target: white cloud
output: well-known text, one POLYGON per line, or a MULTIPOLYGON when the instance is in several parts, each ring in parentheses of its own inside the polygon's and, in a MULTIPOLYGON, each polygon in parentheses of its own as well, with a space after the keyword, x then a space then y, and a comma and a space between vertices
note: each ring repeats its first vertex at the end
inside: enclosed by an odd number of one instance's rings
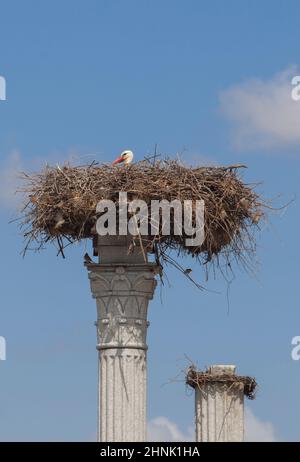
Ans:
POLYGON ((283 148, 300 145, 300 101, 293 100, 291 94, 293 87, 291 83, 292 77, 298 74, 295 66, 292 66, 268 80, 252 79, 240 84, 235 85, 222 92, 220 96, 220 103, 221 111, 230 122, 231 124, 234 145, 240 149, 265 148, 283 148))
POLYGON ((148 441, 175 442, 195 441, 194 432, 193 428, 188 428, 185 434, 180 430, 176 424, 165 417, 160 416, 155 418, 148 423, 148 441))
POLYGON ((18 177, 22 169, 22 164, 20 155, 18 151, 12 151, 12 153, 1 163, 0 168, 0 208, 9 209, 16 208, 20 202, 21 195, 16 194, 16 190, 18 186, 20 181, 18 177))
POLYGON ((253 414, 252 410, 247 407, 245 409, 245 440, 251 442, 275 442, 275 431, 274 427, 272 423, 267 421, 263 421, 258 418, 253 414))
MULTIPOLYGON (((166 417, 161 416, 155 418, 148 423, 148 441, 180 442, 195 441, 195 432, 193 426, 189 427, 186 431, 182 431, 179 429, 177 424, 171 421, 166 417)), ((271 442, 275 441, 275 430, 273 424, 267 421, 263 421, 256 417, 250 409, 246 406, 245 411, 245 441, 258 442, 271 442)))

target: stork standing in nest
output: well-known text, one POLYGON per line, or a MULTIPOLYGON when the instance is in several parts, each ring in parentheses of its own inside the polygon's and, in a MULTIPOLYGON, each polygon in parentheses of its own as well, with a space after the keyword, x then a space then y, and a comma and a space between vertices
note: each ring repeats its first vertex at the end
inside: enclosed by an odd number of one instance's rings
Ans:
POLYGON ((122 163, 126 166, 130 164, 133 160, 133 158, 134 156, 132 151, 130 150, 126 150, 122 152, 120 156, 116 158, 112 164, 112 165, 116 165, 120 163, 122 163))

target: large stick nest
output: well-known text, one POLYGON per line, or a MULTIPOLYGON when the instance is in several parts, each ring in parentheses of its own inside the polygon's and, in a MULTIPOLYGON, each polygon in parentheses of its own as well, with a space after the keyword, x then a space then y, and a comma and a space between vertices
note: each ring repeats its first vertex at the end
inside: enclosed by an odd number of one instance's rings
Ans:
POLYGON ((185 246, 185 234, 181 236, 172 234, 172 225, 170 235, 164 237, 159 230, 158 235, 142 239, 147 250, 155 253, 157 260, 175 261, 168 251, 176 249, 179 254, 189 254, 199 259, 203 263, 213 260, 219 264, 219 257, 223 255, 228 262, 233 258, 247 265, 247 257, 253 254, 255 250, 254 231, 263 215, 264 203, 260 197, 254 190, 254 185, 244 184, 239 175, 239 166, 187 168, 178 160, 166 160, 152 161, 144 160, 126 167, 116 167, 94 164, 74 167, 68 164, 54 167, 47 166, 39 174, 22 174, 25 183, 21 190, 26 193, 27 201, 22 213, 21 225, 26 242, 24 253, 35 243, 35 248, 39 249, 49 242, 56 243, 62 255, 66 245, 87 238, 92 238, 95 233, 95 223, 97 219, 96 206, 100 199, 110 199, 116 202, 120 191, 126 191, 129 199, 143 199, 150 206, 151 200, 205 200, 205 239, 203 245, 196 247, 185 246))
POLYGON ((188 370, 186 377, 186 383, 193 388, 198 388, 203 391, 205 390, 205 386, 209 384, 220 384, 228 389, 232 389, 236 388, 242 390, 245 396, 251 400, 255 399, 255 393, 257 388, 257 384, 256 379, 248 376, 240 376, 233 374, 223 374, 217 375, 210 372, 209 370, 205 371, 196 371, 192 366, 188 370))

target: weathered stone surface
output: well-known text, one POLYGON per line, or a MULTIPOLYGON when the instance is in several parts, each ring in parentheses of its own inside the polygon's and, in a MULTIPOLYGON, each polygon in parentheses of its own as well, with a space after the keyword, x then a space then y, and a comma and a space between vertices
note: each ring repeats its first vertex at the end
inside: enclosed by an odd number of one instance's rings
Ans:
MULTIPOLYGON (((239 387, 231 383, 210 382, 195 388, 195 408, 196 442, 242 442, 244 439, 244 389, 243 384, 239 387)), ((231 375, 235 374, 235 366, 211 366, 209 372, 213 375, 220 376, 220 374, 231 375)))
POLYGON ((147 318, 148 302, 152 299, 156 284, 155 276, 157 267, 152 263, 144 262, 144 258, 137 251, 128 258, 130 262, 126 263, 127 244, 125 240, 117 240, 110 238, 107 242, 102 237, 97 246, 100 263, 96 264, 90 263, 86 264, 88 269, 92 293, 97 302, 97 348, 99 352, 99 358, 98 441, 146 441, 146 400, 147 346, 146 339, 148 323, 147 318), (112 263, 108 262, 110 254, 112 263), (117 262, 118 254, 121 261, 117 262), (102 261, 102 254, 105 262, 102 261))

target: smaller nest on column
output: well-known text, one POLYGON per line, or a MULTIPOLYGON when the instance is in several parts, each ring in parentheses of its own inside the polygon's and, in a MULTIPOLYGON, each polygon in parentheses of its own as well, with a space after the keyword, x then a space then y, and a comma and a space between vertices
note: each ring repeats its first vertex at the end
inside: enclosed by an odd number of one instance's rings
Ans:
MULTIPOLYGON (((255 239, 254 232, 262 218, 267 204, 254 190, 255 185, 248 185, 243 182, 238 172, 243 165, 237 165, 226 167, 207 167, 189 168, 177 160, 166 159, 153 161, 145 160, 121 168, 93 163, 85 166, 72 166, 68 164, 54 167, 46 166, 44 170, 36 174, 21 174, 25 184, 19 191, 25 193, 27 201, 20 218, 21 227, 25 242, 24 254, 35 244, 34 249, 39 250, 49 243, 57 244, 58 252, 64 256, 64 248, 71 243, 96 236, 95 224, 99 216, 96 212, 97 203, 103 199, 109 199, 117 204, 119 192, 126 192, 129 202, 136 198, 145 201, 150 212, 151 201, 164 199, 168 201, 178 200, 182 203, 186 200, 195 201, 203 200, 205 208, 204 217, 204 241, 201 245, 186 246, 187 234, 178 235, 174 232, 175 226, 174 214, 171 210, 170 234, 166 235, 162 233, 161 221, 156 235, 138 236, 146 251, 155 253, 157 263, 168 262, 173 264, 190 278, 188 274, 190 270, 184 270, 171 251, 175 250, 178 255, 190 255, 204 264, 211 262, 220 268, 222 256, 228 268, 232 260, 237 261, 247 268, 251 267, 251 258, 255 252, 255 239)), ((193 208, 192 225, 195 226, 195 209, 193 208)))
POLYGON ((190 367, 187 372, 186 377, 186 383, 193 388, 197 388, 202 389, 204 385, 215 383, 223 384, 224 386, 229 388, 234 387, 242 388, 245 396, 251 400, 255 399, 255 396, 257 385, 256 379, 248 376, 240 376, 233 374, 218 374, 212 373, 208 370, 204 371, 197 371, 192 367, 190 367))

